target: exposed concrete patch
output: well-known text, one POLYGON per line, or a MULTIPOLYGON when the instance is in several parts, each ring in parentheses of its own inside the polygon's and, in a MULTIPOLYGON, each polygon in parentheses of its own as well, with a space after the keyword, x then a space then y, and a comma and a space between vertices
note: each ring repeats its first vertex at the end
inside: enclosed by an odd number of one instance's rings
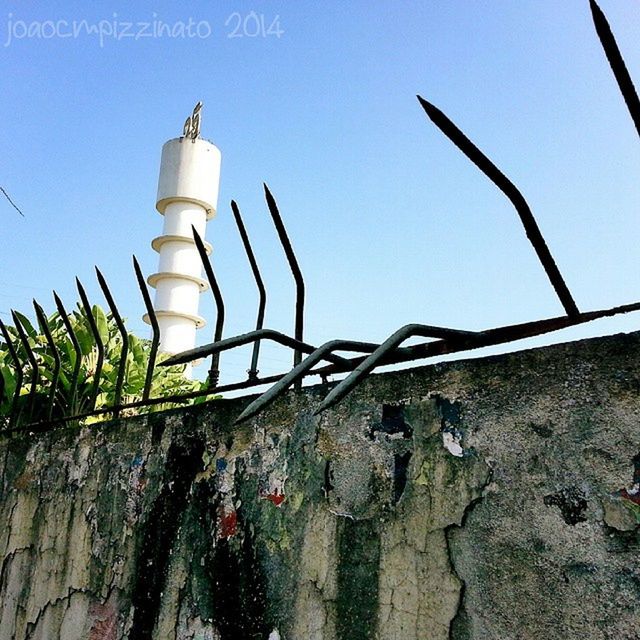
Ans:
POLYGON ((640 521, 638 517, 640 511, 633 508, 635 506, 630 504, 623 498, 615 496, 603 498, 603 509, 604 511, 603 518, 606 525, 619 531, 628 532, 633 531, 640 525, 640 521))
POLYGON ((308 640, 328 640, 336 638, 337 569, 338 565, 337 542, 337 518, 323 506, 318 506, 310 514, 306 522, 299 568, 292 633, 294 638, 308 638, 308 640))
POLYGON ((382 640, 404 639, 409 640, 448 638, 450 625, 458 610, 462 585, 451 563, 446 532, 450 526, 461 525, 467 507, 480 497, 489 477, 489 467, 473 454, 464 458, 452 457, 442 445, 440 437, 441 417, 438 400, 432 399, 421 403, 410 405, 408 411, 414 432, 415 444, 414 453, 410 466, 410 481, 394 515, 383 529, 379 590, 380 596, 378 637, 382 640))

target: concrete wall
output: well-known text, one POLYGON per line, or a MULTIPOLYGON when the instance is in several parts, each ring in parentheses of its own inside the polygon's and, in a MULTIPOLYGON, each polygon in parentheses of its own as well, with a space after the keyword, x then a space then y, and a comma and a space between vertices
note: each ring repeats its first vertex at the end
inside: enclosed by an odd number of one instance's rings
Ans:
POLYGON ((640 536, 636 490, 640 477, 640 334, 592 340, 497 357, 373 376, 333 410, 315 419, 311 412, 327 389, 318 387, 285 397, 253 423, 236 429, 230 426, 248 399, 213 402, 184 410, 0 442, 0 640, 237 639, 291 640, 564 639, 640 639, 640 536))

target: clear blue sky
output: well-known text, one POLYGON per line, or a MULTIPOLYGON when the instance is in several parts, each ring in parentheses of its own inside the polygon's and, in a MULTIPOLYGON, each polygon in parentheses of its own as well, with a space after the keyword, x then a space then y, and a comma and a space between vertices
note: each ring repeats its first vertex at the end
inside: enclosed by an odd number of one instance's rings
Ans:
MULTIPOLYGON (((160 151, 165 140, 177 136, 196 100, 204 101, 202 134, 220 147, 223 159, 218 216, 208 226, 207 238, 214 244, 214 262, 227 304, 226 336, 250 330, 255 322, 256 294, 229 208, 231 197, 239 203, 268 286, 267 326, 293 333, 293 286, 262 197, 262 181, 268 182, 279 204, 307 282, 306 339, 316 344, 338 337, 378 341, 409 321, 475 330, 562 314, 561 308, 508 200, 427 120, 414 95, 419 93, 442 109, 520 187, 581 310, 607 307, 640 300, 640 142, 595 34, 587 0, 383 1, 332 2, 239 0, 227 2, 2 2, 0 14, 0 117, 0 183, 24 212, 24 219, 1 198, 0 317, 7 321, 10 307, 32 314, 32 296, 53 312, 52 289, 58 290, 69 308, 75 302, 74 275, 82 278, 94 302, 104 304, 92 271, 94 263, 104 271, 132 331, 148 335, 130 262, 134 252, 149 275, 158 263, 149 241, 160 233, 162 221, 154 209, 160 151), (66 37, 74 20, 97 26, 100 21, 187 23, 190 17, 199 28, 194 37, 113 37, 103 22, 104 40, 82 27, 78 37, 66 37), (257 24, 252 12, 269 26, 277 15, 282 34, 254 35, 257 24), (56 37, 36 38, 38 28, 49 34, 56 23, 56 37), (25 24, 34 37, 23 37, 25 24)), ((640 4, 626 0, 600 0, 636 84, 640 87, 640 4)), ((640 314, 546 337, 554 341, 640 328, 640 314)), ((223 356, 224 380, 242 378, 250 360, 246 351, 223 356)), ((289 367, 289 353, 266 348, 262 374, 289 367)), ((201 344, 211 340, 215 311, 207 293, 200 308, 210 324, 198 333, 201 344)))

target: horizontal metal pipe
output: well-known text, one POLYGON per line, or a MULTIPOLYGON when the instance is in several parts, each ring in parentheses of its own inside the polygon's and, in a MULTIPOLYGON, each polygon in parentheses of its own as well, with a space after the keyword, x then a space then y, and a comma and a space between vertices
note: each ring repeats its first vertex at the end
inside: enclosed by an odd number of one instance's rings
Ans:
MULTIPOLYGON (((474 333, 453 342, 443 339, 399 349, 386 355, 377 365, 394 364, 506 343, 536 336, 603 318, 640 310, 640 301, 603 310, 580 313, 578 317, 572 318, 564 316, 495 328, 474 333)), ((214 390, 202 390, 179 395, 137 401, 120 405, 119 410, 168 403, 180 403, 199 397, 216 394, 225 391, 239 390, 277 382, 287 374, 269 376, 253 381, 248 380, 221 386, 214 390)), ((315 375, 323 376, 351 371, 367 358, 363 357, 344 359, 344 363, 336 363, 308 371, 306 376, 315 375)), ((99 409, 74 416, 69 416, 51 422, 29 425, 30 430, 34 431, 55 428, 69 421, 112 412, 115 407, 99 409)), ((19 430, 14 428, 0 431, 5 436, 19 430)))
MULTIPOLYGON (((262 329, 243 334, 206 345, 201 346, 185 352, 172 356, 160 363, 160 366, 170 366, 187 363, 200 358, 219 352, 254 342, 261 339, 268 339, 288 347, 299 350, 306 353, 311 353, 315 351, 316 347, 292 338, 282 333, 269 329, 262 329)), ((346 362, 345 359, 331 354, 328 360, 335 363, 346 362)))
MULTIPOLYGON (((404 353, 390 352, 377 362, 376 366, 405 362, 506 343, 537 336, 607 317, 640 310, 640 302, 603 310, 581 313, 577 317, 563 316, 496 328, 478 332, 459 341, 451 342, 445 339, 404 348, 404 353)), ((329 367, 324 367, 313 371, 320 375, 327 375, 335 372, 329 367)), ((351 360, 353 367, 359 366, 367 358, 360 357, 351 360)), ((316 414, 328 408, 323 402, 316 412, 316 414)))

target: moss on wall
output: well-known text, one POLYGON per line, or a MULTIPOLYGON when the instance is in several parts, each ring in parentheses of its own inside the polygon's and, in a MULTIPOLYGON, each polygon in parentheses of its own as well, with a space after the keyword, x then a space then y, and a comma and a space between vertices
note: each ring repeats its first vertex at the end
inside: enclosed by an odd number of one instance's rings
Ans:
POLYGON ((640 472, 640 334, 592 340, 502 356, 372 376, 335 408, 316 419, 311 413, 328 389, 316 387, 287 395, 249 425, 232 427, 248 397, 84 428, 0 441, 0 640, 145 640, 299 640, 362 640, 638 638, 640 579, 638 511, 640 472))

